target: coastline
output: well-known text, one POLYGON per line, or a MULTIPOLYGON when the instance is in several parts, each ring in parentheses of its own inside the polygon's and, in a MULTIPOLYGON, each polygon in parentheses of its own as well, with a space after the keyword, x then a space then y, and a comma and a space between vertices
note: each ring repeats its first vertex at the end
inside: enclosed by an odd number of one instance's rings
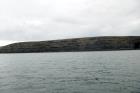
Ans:
POLYGON ((111 36, 108 36, 104 37, 88 37, 82 38, 66 39, 60 40, 42 41, 24 42, 15 43, 0 47, 0 53, 35 53, 58 52, 75 52, 92 51, 114 51, 131 50, 139 50, 140 48, 140 36, 114 36, 116 37, 111 36))

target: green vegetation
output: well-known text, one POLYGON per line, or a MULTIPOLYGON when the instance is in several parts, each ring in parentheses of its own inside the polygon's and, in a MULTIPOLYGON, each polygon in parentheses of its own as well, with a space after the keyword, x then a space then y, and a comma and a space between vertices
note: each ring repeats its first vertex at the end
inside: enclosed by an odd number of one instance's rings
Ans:
POLYGON ((127 50, 140 49, 140 36, 126 36, 114 37, 108 36, 110 37, 95 37, 79 38, 71 39, 57 40, 47 41, 29 42, 23 42, 15 43, 5 46, 1 47, 0 49, 0 53, 24 53, 41 52, 57 52, 80 51, 98 51, 115 50, 127 50))

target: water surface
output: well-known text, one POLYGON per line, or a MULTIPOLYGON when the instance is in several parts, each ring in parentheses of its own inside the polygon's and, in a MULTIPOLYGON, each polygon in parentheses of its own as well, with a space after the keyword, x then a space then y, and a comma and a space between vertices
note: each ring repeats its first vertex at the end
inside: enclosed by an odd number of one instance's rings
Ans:
POLYGON ((140 51, 106 51, 104 52, 73 52, 51 53, 45 53, 13 54, 0 54, 0 93, 140 93, 140 51))

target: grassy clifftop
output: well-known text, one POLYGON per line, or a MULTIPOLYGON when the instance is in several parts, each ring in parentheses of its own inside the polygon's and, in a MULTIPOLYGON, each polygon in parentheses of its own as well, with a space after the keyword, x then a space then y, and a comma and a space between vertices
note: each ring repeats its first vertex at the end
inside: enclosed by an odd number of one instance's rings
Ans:
POLYGON ((125 50, 140 49, 140 36, 128 36, 114 37, 108 36, 110 37, 96 37, 78 38, 71 39, 57 40, 48 41, 24 42, 15 43, 5 46, 1 47, 0 49, 0 53, 23 53, 40 52, 55 52, 72 51, 95 51, 112 50, 125 50))

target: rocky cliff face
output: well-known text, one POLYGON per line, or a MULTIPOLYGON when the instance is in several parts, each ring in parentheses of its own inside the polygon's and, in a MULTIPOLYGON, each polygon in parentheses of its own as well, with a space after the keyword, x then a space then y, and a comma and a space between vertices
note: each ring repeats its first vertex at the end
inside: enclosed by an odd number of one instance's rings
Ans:
POLYGON ((140 36, 130 36, 126 37, 98 37, 80 38, 72 39, 56 40, 48 41, 30 42, 23 42, 15 43, 5 46, 1 47, 0 49, 0 53, 23 53, 40 52, 55 52, 72 51, 95 51, 112 50, 125 50, 140 49, 140 36))

